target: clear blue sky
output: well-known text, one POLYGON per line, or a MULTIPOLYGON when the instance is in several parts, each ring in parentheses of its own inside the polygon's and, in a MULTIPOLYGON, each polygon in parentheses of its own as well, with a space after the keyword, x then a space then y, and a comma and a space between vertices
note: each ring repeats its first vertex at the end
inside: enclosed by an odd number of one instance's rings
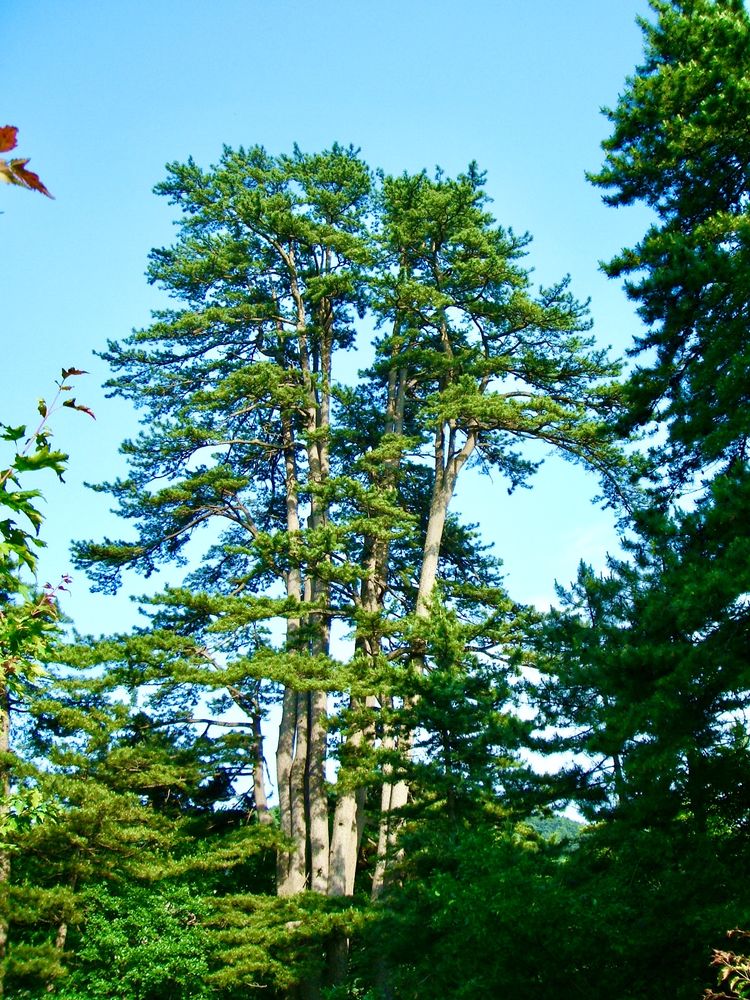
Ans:
MULTIPOLYGON (((172 239, 171 209, 150 191, 163 176, 165 163, 192 155, 204 166, 218 160, 222 145, 262 144, 275 153, 289 150, 295 141, 311 152, 337 141, 358 145, 371 166, 395 172, 439 165, 453 174, 474 158, 486 172, 497 220, 534 236, 529 261, 546 284, 569 272, 578 297, 591 297, 596 337, 621 355, 640 326, 621 290, 597 271, 597 262, 640 237, 646 221, 642 212, 606 209, 583 173, 600 165, 599 145, 608 128, 598 108, 612 103, 641 56, 641 35, 634 16, 648 12, 645 0, 472 0, 461 5, 445 0, 228 0, 214 4, 189 0, 67 0, 2 0, 1 9, 3 121, 19 127, 19 155, 27 156, 57 200, 0 186, 3 341, 1 421, 32 422, 38 396, 48 394, 63 365, 89 369, 76 394, 97 411, 97 422, 65 410, 55 421, 56 443, 72 454, 66 486, 40 482, 48 497, 42 576, 52 580, 67 570, 70 539, 123 532, 108 514, 108 500, 82 488, 82 482, 111 477, 122 468, 116 451, 121 438, 135 429, 134 416, 123 403, 104 399, 99 387, 108 372, 92 352, 146 324, 160 297, 142 278, 148 250, 172 239)), ((554 579, 569 581, 581 556, 599 563, 612 540, 611 517, 588 504, 597 485, 571 466, 552 461, 530 490, 508 498, 502 484, 473 478, 464 484, 456 505, 482 524, 506 563, 510 593, 524 600, 549 599, 554 579)), ((126 599, 90 596, 85 578, 77 573, 67 607, 82 631, 122 629, 134 618, 126 599)), ((128 591, 138 594, 148 587, 138 577, 128 591)))

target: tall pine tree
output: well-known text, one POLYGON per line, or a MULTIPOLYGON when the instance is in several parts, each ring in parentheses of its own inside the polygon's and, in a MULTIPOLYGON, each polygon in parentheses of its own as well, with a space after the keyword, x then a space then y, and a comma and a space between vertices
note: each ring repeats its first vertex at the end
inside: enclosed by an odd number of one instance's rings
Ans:
MULTIPOLYGON (((605 424, 618 405, 614 366, 589 338, 587 310, 569 292, 566 280, 534 294, 522 262, 529 240, 499 227, 487 209, 483 175, 473 166, 456 178, 426 175, 374 178, 354 150, 335 147, 324 153, 272 157, 261 148, 225 152, 219 164, 205 172, 192 162, 174 165, 158 190, 183 211, 176 245, 152 253, 149 275, 180 302, 105 355, 116 370, 109 388, 142 408, 144 431, 122 447, 130 463, 129 476, 105 487, 134 526, 133 540, 82 543, 77 554, 104 588, 115 588, 126 566, 150 574, 160 565, 201 558, 184 583, 154 598, 152 623, 102 654, 114 664, 142 663, 145 679, 162 687, 158 711, 188 719, 208 697, 224 697, 224 723, 242 723, 232 744, 242 767, 252 766, 258 818, 265 814, 261 721, 276 700, 281 706, 275 781, 279 807, 278 894, 296 899, 304 888, 330 897, 351 896, 357 878, 377 895, 386 883, 396 834, 409 796, 435 795, 450 811, 473 744, 514 753, 519 734, 503 728, 498 699, 507 695, 507 649, 516 610, 504 595, 478 538, 449 511, 461 472, 469 463, 501 474, 512 489, 534 471, 522 444, 535 440, 596 471, 613 499, 620 489, 622 459, 605 424), (498 723, 482 745, 470 698, 456 734, 444 730, 445 698, 461 674, 498 723), (343 357, 374 325, 378 328, 373 363, 352 386, 343 357), (421 791, 414 733, 435 725, 422 749, 436 755, 434 791, 421 791), (441 668, 434 652, 441 621, 461 650, 441 668), (373 811, 379 818, 377 857, 360 850, 365 823, 373 811), (342 628, 353 640, 351 655, 331 638, 342 628), (329 784, 325 761, 338 759, 337 780, 329 784), (209 525, 201 549, 197 529, 209 525)), ((500 793, 500 779, 476 777, 500 793)), ((237 947, 238 983, 246 973, 237 947)))

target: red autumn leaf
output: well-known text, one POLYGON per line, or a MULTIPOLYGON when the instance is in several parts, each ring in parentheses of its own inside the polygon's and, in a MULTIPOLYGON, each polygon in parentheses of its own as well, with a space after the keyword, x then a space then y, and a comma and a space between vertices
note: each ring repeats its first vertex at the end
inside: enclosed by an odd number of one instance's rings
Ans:
POLYGON ((85 371, 73 367, 66 369, 62 369, 62 379, 65 380, 70 377, 87 374, 89 373, 85 371))
POLYGON ((38 191, 48 197, 53 199, 53 197, 46 187, 41 181, 38 175, 32 171, 26 169, 26 164, 30 161, 27 159, 15 159, 10 161, 9 166, 18 183, 30 189, 38 191))
POLYGON ((71 408, 86 413, 94 419, 96 419, 94 412, 87 406, 77 403, 75 399, 67 399, 62 405, 65 407, 71 408))
MULTIPOLYGON (((0 181, 38 191, 49 198, 53 197, 36 173, 27 169, 28 159, 15 158, 9 161, 0 159, 0 181)), ((0 128, 0 152, 5 152, 16 147, 18 129, 14 126, 7 125, 0 128)))
POLYGON ((13 149, 17 144, 17 135, 18 129, 13 126, 7 125, 0 128, 0 152, 5 152, 13 149))

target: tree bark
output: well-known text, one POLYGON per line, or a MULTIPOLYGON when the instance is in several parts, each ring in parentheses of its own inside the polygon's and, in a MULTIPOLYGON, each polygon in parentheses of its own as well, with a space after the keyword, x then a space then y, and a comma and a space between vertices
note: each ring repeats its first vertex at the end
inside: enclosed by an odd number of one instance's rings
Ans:
MULTIPOLYGON (((301 695, 289 686, 284 689, 277 750, 277 781, 281 830, 286 839, 294 845, 288 850, 280 849, 277 860, 277 893, 281 896, 290 896, 304 890, 306 883, 306 830, 304 784, 304 767, 300 766, 297 755, 302 751, 306 755, 306 719, 301 711, 301 695)), ((287 596, 301 602, 302 593, 301 570, 293 541, 299 537, 300 527, 297 475, 292 424, 288 415, 282 415, 285 471, 286 523, 290 544, 290 563, 286 579, 287 596)), ((287 649, 295 649, 301 620, 293 617, 287 621, 287 649)))
MULTIPOLYGON (((54 946, 56 951, 63 952, 67 938, 68 932, 68 923, 63 919, 58 925, 54 946)), ((55 987, 55 982, 54 979, 47 983, 46 990, 47 993, 52 993, 55 987)))
MULTIPOLYGON (((383 784, 381 790, 381 798, 379 831, 376 860, 371 891, 372 898, 377 899, 381 894, 385 885, 387 860, 394 836, 392 811, 394 807, 393 795, 395 784, 387 780, 383 784)), ((383 737, 383 750, 393 749, 395 742, 391 736, 387 735, 383 737)), ((386 769, 386 778, 390 773, 390 764, 386 769)))
MULTIPOLYGON (((323 300, 319 306, 320 343, 312 349, 312 366, 301 298, 298 301, 300 357, 307 396, 307 448, 309 481, 312 488, 309 526, 314 531, 325 526, 328 519, 328 504, 314 491, 328 480, 330 466, 329 445, 333 310, 328 300, 323 300)), ((327 692, 318 690, 308 694, 308 713, 307 810, 309 829, 310 886, 313 891, 326 893, 328 889, 329 865, 329 832, 328 799, 325 778, 325 765, 327 749, 327 692)), ((315 609, 309 622, 317 627, 311 629, 310 652, 314 655, 326 655, 329 651, 329 626, 326 611, 329 601, 329 588, 312 566, 308 565, 305 586, 305 595, 315 609)))
POLYGON ((254 738, 253 787, 254 804, 259 823, 263 825, 270 825, 273 821, 269 808, 265 782, 266 763, 263 750, 263 736, 261 726, 261 714, 255 713, 252 718, 254 738))
MULTIPOLYGON (((476 446, 476 435, 470 431, 462 448, 457 448, 455 425, 451 424, 437 426, 435 433, 435 476, 423 551, 415 613, 418 618, 428 618, 430 611, 430 605, 437 580, 440 552, 449 505, 454 493, 458 475, 476 446)), ((409 791, 407 782, 400 780, 393 783, 384 782, 381 804, 381 817, 376 865, 372 888, 372 897, 376 898, 381 894, 387 879, 388 862, 398 833, 399 823, 391 814, 404 808, 408 801, 409 791)), ((403 734, 399 739, 398 750, 407 758, 411 750, 411 734, 403 734)), ((423 669, 424 650, 415 647, 410 658, 419 671, 423 669)))
POLYGON ((309 694, 310 741, 308 751, 308 782, 311 882, 311 890, 325 894, 328 890, 329 872, 329 831, 327 794, 325 784, 325 766, 327 735, 325 723, 327 716, 327 692, 315 691, 309 694))
POLYGON ((288 896, 303 891, 305 884, 305 840, 299 838, 300 818, 304 822, 304 801, 302 805, 302 817, 300 817, 299 776, 294 770, 296 738, 298 734, 299 695, 289 687, 284 690, 277 754, 277 780, 280 814, 280 825, 283 836, 294 846, 280 849, 277 861, 277 893, 281 896, 288 896))
MULTIPOLYGON (((327 695, 324 690, 307 692, 285 691, 277 767, 282 829, 294 844, 293 851, 280 861, 277 891, 281 895, 291 895, 307 887, 324 893, 328 890, 329 852, 328 804, 325 782, 327 695)), ((330 420, 331 336, 332 310, 325 302, 320 306, 322 332, 319 343, 311 343, 307 324, 304 299, 298 279, 294 255, 291 251, 283 255, 289 271, 290 289, 296 310, 296 335, 301 376, 306 398, 304 414, 309 485, 312 489, 308 526, 313 531, 324 526, 327 520, 327 506, 314 489, 325 482, 329 473, 328 431, 330 420)), ((328 588, 308 561, 303 570, 301 552, 299 562, 292 558, 287 583, 287 593, 310 610, 303 615, 309 630, 304 646, 311 655, 328 654, 329 633, 327 616, 328 588)), ((300 535, 301 521, 297 499, 298 484, 291 419, 284 418, 287 506, 287 530, 292 538, 300 535)), ((288 648, 295 648, 293 640, 303 624, 301 619, 288 621, 288 648)))

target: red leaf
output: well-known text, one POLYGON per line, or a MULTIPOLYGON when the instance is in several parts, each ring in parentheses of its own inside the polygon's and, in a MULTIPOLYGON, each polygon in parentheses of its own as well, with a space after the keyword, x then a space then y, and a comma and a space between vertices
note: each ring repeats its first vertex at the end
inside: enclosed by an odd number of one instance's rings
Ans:
POLYGON ((64 401, 62 405, 65 407, 71 408, 86 413, 94 419, 96 419, 94 412, 90 408, 76 402, 75 398, 64 401))
POLYGON ((83 375, 88 374, 88 372, 73 367, 68 369, 62 369, 62 379, 65 380, 72 376, 83 375))
POLYGON ((26 169, 26 164, 30 161, 27 159, 13 159, 9 164, 11 171, 20 184, 30 189, 38 191, 48 197, 53 199, 53 197, 46 187, 41 181, 38 175, 32 171, 26 169))
POLYGON ((0 128, 0 152, 5 152, 14 148, 17 144, 17 127, 7 125, 0 128))

